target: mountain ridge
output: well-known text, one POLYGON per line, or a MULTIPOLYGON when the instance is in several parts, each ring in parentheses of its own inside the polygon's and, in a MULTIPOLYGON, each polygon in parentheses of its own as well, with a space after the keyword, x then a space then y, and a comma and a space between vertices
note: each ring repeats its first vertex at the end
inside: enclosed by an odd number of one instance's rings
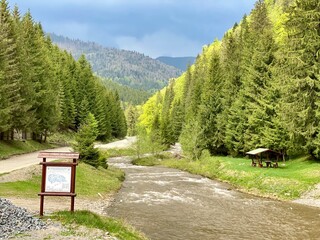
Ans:
POLYGON ((67 37, 57 35, 53 33, 49 33, 53 42, 59 47, 69 52, 77 59, 83 54, 91 65, 94 72, 98 75, 104 78, 111 79, 115 82, 133 88, 153 92, 166 86, 171 78, 176 78, 182 74, 181 70, 154 59, 138 52, 105 47, 99 44, 92 42, 86 42, 79 40, 74 40, 67 37))

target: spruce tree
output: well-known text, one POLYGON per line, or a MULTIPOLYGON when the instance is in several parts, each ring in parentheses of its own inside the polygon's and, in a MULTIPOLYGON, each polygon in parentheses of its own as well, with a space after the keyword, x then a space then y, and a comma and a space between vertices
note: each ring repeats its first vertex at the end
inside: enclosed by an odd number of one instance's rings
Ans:
POLYGON ((80 160, 84 162, 97 168, 100 166, 107 168, 106 159, 101 156, 98 149, 94 147, 94 142, 99 134, 98 129, 98 124, 93 114, 89 113, 87 117, 85 119, 81 124, 79 130, 76 135, 75 138, 76 142, 73 147, 75 151, 79 152, 80 154, 80 160))
POLYGON ((3 72, 2 80, 6 93, 3 97, 5 99, 3 104, 4 110, 2 113, 4 119, 8 119, 8 121, 2 120, 6 123, 2 126, 2 131, 8 131, 10 128, 11 132, 22 118, 18 118, 19 112, 23 110, 20 107, 23 99, 20 94, 22 85, 21 84, 21 71, 19 58, 19 54, 17 44, 17 36, 14 27, 14 23, 13 18, 10 13, 8 3, 6 0, 1 0, 0 5, 0 31, 1 41, 0 68, 3 72))
POLYGON ((125 112, 127 122, 128 136, 135 136, 137 133, 137 127, 138 115, 138 111, 137 107, 136 107, 132 105, 130 103, 125 112))
POLYGON ((201 99, 201 104, 200 104, 198 113, 199 117, 199 121, 203 133, 203 137, 204 147, 208 149, 212 153, 221 153, 224 148, 224 134, 220 134, 222 129, 217 128, 218 121, 218 116, 223 110, 223 98, 222 89, 223 83, 224 85, 220 57, 220 44, 217 40, 213 44, 214 49, 211 57, 211 61, 209 67, 207 67, 208 74, 206 79, 203 84, 201 99))
POLYGON ((172 123, 170 120, 170 111, 172 102, 174 98, 173 83, 170 83, 168 87, 165 89, 165 93, 162 106, 161 116, 160 123, 160 127, 161 137, 163 141, 163 143, 169 145, 174 143, 174 141, 172 138, 172 123))
POLYGON ((319 110, 319 102, 320 59, 319 55, 320 43, 320 3, 316 0, 305 1, 297 0, 289 10, 288 21, 286 25, 288 33, 288 76, 290 83, 288 86, 290 95, 286 95, 288 108, 290 108, 288 115, 289 123, 294 130, 292 138, 296 144, 303 146, 305 150, 319 158, 319 110))
POLYGON ((184 110, 183 105, 182 105, 180 100, 176 100, 178 101, 174 101, 173 104, 170 115, 171 131, 171 135, 172 143, 178 142, 184 123, 185 116, 184 115, 184 110))

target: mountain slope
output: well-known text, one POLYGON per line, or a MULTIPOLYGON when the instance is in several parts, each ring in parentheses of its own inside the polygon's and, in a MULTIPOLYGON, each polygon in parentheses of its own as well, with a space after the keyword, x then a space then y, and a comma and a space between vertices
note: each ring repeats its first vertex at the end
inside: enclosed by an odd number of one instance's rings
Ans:
POLYGON ((131 88, 131 87, 119 84, 110 79, 102 79, 103 82, 105 86, 109 89, 118 93, 121 101, 129 103, 133 105, 140 105, 144 103, 151 95, 152 93, 142 90, 131 88))
POLYGON ((181 75, 182 71, 172 66, 167 65, 137 52, 117 49, 113 48, 106 48, 98 44, 91 42, 85 42, 78 40, 73 40, 62 36, 58 36, 54 34, 50 34, 52 41, 61 48, 66 50, 72 54, 77 60, 83 53, 92 66, 94 72, 105 78, 109 78, 118 83, 137 89, 152 91, 160 89, 167 85, 169 79, 177 77, 181 75))
POLYGON ((195 61, 196 58, 194 57, 172 57, 162 56, 155 59, 159 61, 160 61, 168 65, 173 66, 183 71, 186 71, 188 66, 192 65, 195 61))

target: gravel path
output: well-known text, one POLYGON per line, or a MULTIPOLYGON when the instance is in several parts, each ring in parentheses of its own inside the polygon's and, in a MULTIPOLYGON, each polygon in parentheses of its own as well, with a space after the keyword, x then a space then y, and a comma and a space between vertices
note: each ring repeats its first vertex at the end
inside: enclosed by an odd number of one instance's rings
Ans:
POLYGON ((102 149, 106 149, 119 148, 117 149, 127 148, 131 146, 136 140, 136 137, 126 137, 125 139, 113 142, 106 144, 96 144, 95 147, 98 148, 102 149))
MULTIPOLYGON (((9 158, 4 160, 0 160, 0 174, 10 172, 14 170, 20 169, 34 165, 40 163, 41 159, 37 158, 40 151, 36 151, 38 152, 35 152, 24 154, 13 156, 9 158)), ((61 147, 63 148, 58 148, 46 150, 46 151, 65 152, 70 152, 73 150, 69 147, 61 147)), ((55 159, 48 159, 48 161, 52 161, 55 159)))
MULTIPOLYGON (((31 153, 18 155, 17 155, 4 160, 0 160, 0 174, 10 172, 14 170, 20 169, 31 166, 37 164, 42 160, 38 158, 39 151, 31 153)), ((136 141, 136 137, 126 137, 125 139, 106 144, 96 144, 95 147, 103 149, 120 148, 126 148, 130 146, 136 141)), ((44 151, 65 152, 72 152, 72 148, 70 147, 61 147, 63 148, 58 148, 46 150, 44 151)), ((47 161, 52 161, 55 159, 47 159, 47 161)))

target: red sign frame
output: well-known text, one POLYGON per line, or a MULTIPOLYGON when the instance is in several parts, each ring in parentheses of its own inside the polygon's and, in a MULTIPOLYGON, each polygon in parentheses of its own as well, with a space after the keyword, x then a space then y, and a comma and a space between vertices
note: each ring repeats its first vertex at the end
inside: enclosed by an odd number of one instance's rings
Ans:
POLYGON ((42 162, 40 162, 40 165, 42 165, 42 171, 41 192, 37 195, 40 196, 40 216, 43 216, 44 208, 44 197, 47 196, 62 196, 71 197, 71 212, 75 211, 74 210, 74 201, 76 196, 75 189, 76 171, 76 167, 78 164, 77 160, 79 159, 79 153, 71 152, 40 152, 38 156, 38 158, 43 158, 42 162), (47 167, 51 166, 62 167, 70 167, 71 169, 71 178, 70 191, 68 192, 52 192, 46 191, 46 187, 47 167), (47 158, 58 159, 71 159, 74 161, 70 162, 47 162, 46 160, 47 158))

